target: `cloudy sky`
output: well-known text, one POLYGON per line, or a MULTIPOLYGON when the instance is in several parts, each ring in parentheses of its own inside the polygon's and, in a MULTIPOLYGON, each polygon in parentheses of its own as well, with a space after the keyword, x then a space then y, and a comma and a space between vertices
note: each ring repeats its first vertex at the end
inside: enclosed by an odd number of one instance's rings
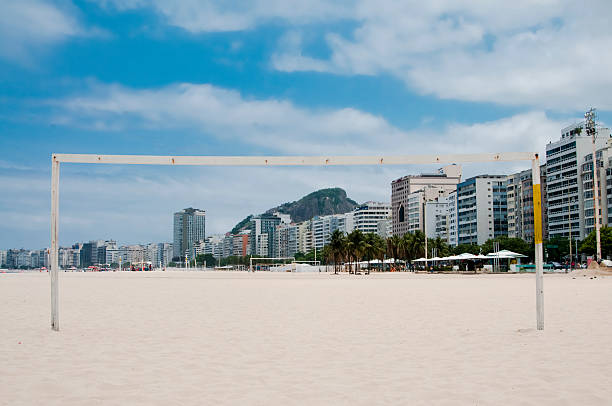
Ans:
MULTIPOLYGON (((587 107, 597 106, 601 123, 612 122, 612 29, 609 23, 612 7, 610 0, 575 1, 557 0, 455 0, 415 1, 371 0, 304 1, 282 0, 223 1, 191 0, 24 0, 0 2, 0 248, 41 248, 49 245, 50 153, 80 153, 190 155, 297 155, 402 154, 457 152, 543 151, 546 143, 559 138, 561 128, 579 120, 587 107)), ((67 165, 62 165, 60 238, 63 245, 81 240, 114 238, 121 243, 171 241, 172 212, 190 206, 207 210, 207 234, 225 232, 244 216, 302 196, 318 188, 340 186, 356 201, 390 200, 390 181, 399 176, 436 169, 432 167, 276 168, 211 168, 67 165)), ((501 173, 528 168, 527 162, 508 165, 465 165, 463 174, 501 173)))

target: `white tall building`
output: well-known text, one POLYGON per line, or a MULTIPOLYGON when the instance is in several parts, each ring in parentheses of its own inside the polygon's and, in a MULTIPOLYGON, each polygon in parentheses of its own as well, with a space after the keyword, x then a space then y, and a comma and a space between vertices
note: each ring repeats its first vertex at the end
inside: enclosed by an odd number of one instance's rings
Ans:
POLYGON ((427 238, 440 238, 447 242, 449 238, 449 200, 448 196, 441 196, 425 202, 424 214, 425 232, 427 238))
POLYGON ((508 230, 507 213, 507 199, 506 176, 502 175, 480 175, 469 179, 457 185, 457 214, 458 244, 483 244, 488 240, 503 235, 507 235, 508 230))
POLYGON ((421 226, 415 228, 415 202, 419 197, 412 196, 414 193, 425 189, 438 190, 439 192, 437 196, 444 196, 454 191, 457 185, 461 180, 461 166, 457 165, 449 165, 439 169, 437 173, 431 174, 423 174, 415 176, 406 176, 395 180, 391 183, 392 229, 394 235, 403 235, 408 232, 423 228, 421 226), (408 208, 412 203, 413 214, 413 222, 409 222, 407 214, 408 208))
POLYGON ((312 225, 312 220, 307 220, 297 224, 298 232, 298 252, 307 253, 313 250, 314 244, 313 240, 312 225))
POLYGON ((458 234, 457 211, 457 191, 449 193, 447 197, 448 223, 447 243, 451 246, 456 246, 458 243, 458 234))
POLYGON ((294 257, 299 250, 299 243, 298 239, 299 233, 299 226, 295 224, 280 223, 277 227, 275 234, 275 242, 276 246, 275 251, 277 256, 282 257, 294 257))
POLYGON ((350 227, 351 223, 348 216, 346 221, 347 223, 346 231, 349 232, 354 229, 358 229, 364 233, 378 233, 378 222, 389 219, 391 216, 391 206, 389 203, 369 201, 362 204, 352 212, 352 227, 350 227))
MULTIPOLYGON (((583 122, 566 127, 561 130, 561 137, 557 142, 549 143, 546 147, 547 175, 547 195, 548 232, 549 238, 558 237, 569 237, 571 221, 572 238, 585 238, 588 227, 585 221, 585 212, 589 215, 593 202, 592 185, 589 173, 589 166, 585 158, 593 152, 592 138, 586 134, 583 122), (591 192, 587 192, 590 184, 591 192)), ((600 150, 607 147, 610 137, 610 129, 599 129, 595 144, 596 149, 600 150)))
MULTIPOLYGON (((399 223, 402 224, 402 229, 406 232, 414 232, 418 230, 424 232, 426 228, 425 223, 426 216, 425 209, 427 202, 435 202, 442 198, 447 194, 446 190, 437 186, 429 186, 429 185, 408 195, 401 207, 398 219, 399 223)), ((428 234, 432 232, 431 226, 427 228, 428 234)))
MULTIPOLYGON (((526 241, 533 241, 534 237, 534 221, 532 170, 530 169, 507 176, 507 197, 508 219, 508 236, 512 238, 520 238, 526 241)), ((546 164, 540 166, 540 185, 542 209, 542 220, 543 238, 547 240, 547 216, 546 209, 547 205, 546 194, 547 187, 546 176, 547 172, 546 168, 546 164)))
POLYGON ((344 233, 351 231, 351 226, 353 217, 351 213, 346 213, 344 214, 338 214, 314 217, 311 221, 312 242, 313 246, 318 250, 322 249, 330 241, 331 235, 334 231, 339 230, 344 233))

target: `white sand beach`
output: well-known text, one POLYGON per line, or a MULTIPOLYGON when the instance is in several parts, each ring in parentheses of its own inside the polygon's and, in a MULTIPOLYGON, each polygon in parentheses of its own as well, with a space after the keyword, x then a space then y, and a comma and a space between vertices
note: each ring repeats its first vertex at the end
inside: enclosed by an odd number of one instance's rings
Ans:
POLYGON ((612 401, 612 277, 574 277, 567 275, 545 275, 545 332, 535 331, 535 286, 534 275, 443 275, 375 274, 365 276, 300 273, 157 272, 125 273, 60 273, 60 333, 49 328, 49 274, 0 274, 0 404, 5 405, 233 405, 237 404, 364 405, 390 404, 431 405, 610 405, 612 401))

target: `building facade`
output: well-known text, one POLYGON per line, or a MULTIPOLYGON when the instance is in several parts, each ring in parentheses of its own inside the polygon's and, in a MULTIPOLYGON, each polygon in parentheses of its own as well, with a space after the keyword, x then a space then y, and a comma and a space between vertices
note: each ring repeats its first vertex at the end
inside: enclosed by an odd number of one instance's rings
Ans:
POLYGON ((263 257, 275 257, 274 245, 276 228, 282 221, 281 217, 271 214, 266 213, 258 216, 255 216, 251 219, 247 228, 250 230, 250 236, 249 241, 251 248, 251 254, 263 257))
MULTIPOLYGON (((520 238, 531 243, 534 239, 534 219, 533 190, 532 171, 530 169, 507 176, 507 199, 508 221, 508 236, 512 238, 520 238)), ((540 186, 542 214, 542 230, 544 239, 548 239, 547 202, 546 164, 540 166, 540 186)))
MULTIPOLYGON (((550 143, 546 146, 547 174, 546 180, 547 184, 546 196, 547 202, 548 232, 549 238, 570 236, 570 229, 572 238, 582 239, 586 237, 588 228, 585 221, 585 210, 587 214, 593 201, 591 184, 591 193, 587 193, 590 181, 592 181, 592 166, 590 170, 591 176, 589 180, 589 166, 585 159, 593 150, 592 138, 586 134, 583 122, 566 127, 561 130, 561 137, 558 141, 550 143), (585 205, 588 201, 592 202, 585 205)), ((595 141, 596 150, 607 148, 610 135, 609 129, 600 129, 598 136, 595 141)))
POLYGON ((378 233, 378 222, 388 220, 391 216, 391 206, 389 203, 369 201, 357 207, 352 212, 345 215, 346 218, 345 223, 345 231, 348 232, 357 229, 365 233, 378 233))
POLYGON ((192 257, 195 252, 194 248, 197 242, 205 239, 205 211, 200 209, 188 208, 175 213, 174 212, 173 243, 173 257, 179 259, 187 257, 192 257))
POLYGON ((487 240, 508 234, 506 175, 480 175, 469 179, 457 185, 457 216, 458 244, 484 244, 487 240))
POLYGON ((440 191, 437 196, 445 196, 454 191, 457 185, 461 180, 461 166, 457 165, 450 165, 439 169, 437 173, 406 176, 393 181, 391 185, 392 227, 392 231, 393 235, 402 235, 415 229, 415 213, 413 213, 413 223, 408 221, 407 211, 410 204, 413 204, 413 212, 415 201, 419 199, 411 194, 425 189, 436 190, 440 191))
POLYGON ((276 246, 275 251, 278 257, 294 257, 299 250, 298 237, 299 233, 297 224, 288 224, 282 223, 276 228, 275 239, 275 244, 276 246))
POLYGON ((424 232, 428 238, 440 238, 445 241, 449 241, 449 200, 448 196, 441 196, 425 202, 424 211, 424 232))

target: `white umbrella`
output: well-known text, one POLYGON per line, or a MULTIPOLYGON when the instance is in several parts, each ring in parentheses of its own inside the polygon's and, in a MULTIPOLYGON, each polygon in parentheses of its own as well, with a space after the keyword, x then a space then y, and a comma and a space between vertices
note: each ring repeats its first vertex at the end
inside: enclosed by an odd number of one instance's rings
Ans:
POLYGON ((507 250, 499 250, 501 251, 490 253, 489 252, 488 257, 493 258, 523 258, 527 256, 507 250))

